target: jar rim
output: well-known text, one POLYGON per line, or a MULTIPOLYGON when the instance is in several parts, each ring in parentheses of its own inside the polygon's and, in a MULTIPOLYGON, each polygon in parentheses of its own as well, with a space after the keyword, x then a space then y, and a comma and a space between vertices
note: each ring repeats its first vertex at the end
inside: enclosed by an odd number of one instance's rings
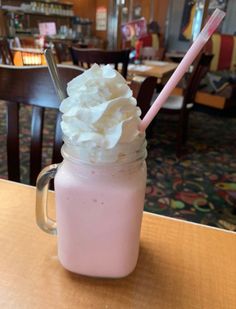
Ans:
POLYGON ((147 156, 147 152, 146 148, 147 144, 145 137, 139 140, 139 143, 129 144, 122 144, 117 147, 117 146, 113 149, 102 149, 95 146, 93 150, 84 149, 83 147, 69 143, 69 141, 64 140, 64 143, 61 149, 61 153, 64 158, 75 163, 81 163, 91 165, 101 166, 126 164, 142 160, 145 160, 147 156))

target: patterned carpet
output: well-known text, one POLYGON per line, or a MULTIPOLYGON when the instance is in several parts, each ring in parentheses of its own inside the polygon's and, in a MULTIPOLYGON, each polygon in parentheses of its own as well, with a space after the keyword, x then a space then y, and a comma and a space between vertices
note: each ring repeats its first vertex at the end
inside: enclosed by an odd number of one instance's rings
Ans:
POLYGON ((190 116, 189 138, 187 144, 188 150, 188 154, 180 159, 176 159, 174 146, 176 127, 176 123, 172 121, 166 115, 159 115, 156 120, 155 130, 153 138, 149 140, 148 171, 147 199, 145 209, 151 212, 227 229, 236 231, 236 214, 234 208, 236 205, 236 149, 235 145, 236 137, 236 117, 229 117, 216 114, 209 114, 197 111, 193 111, 190 116))
MULTIPOLYGON (((200 223, 236 231, 236 214, 234 210, 236 203, 236 116, 229 116, 218 113, 213 114, 195 110, 191 114, 190 118, 189 137, 187 145, 188 154, 178 160, 175 155, 175 141, 176 123, 164 115, 160 115, 157 117, 152 138, 148 139, 148 156, 147 160, 148 170, 148 177, 145 210, 150 212, 200 223)), ((22 183, 28 183, 29 139, 29 131, 30 115, 29 110, 24 108, 21 112, 21 137, 22 183)), ((5 146, 5 108, 4 103, 0 101, 0 142, 2 146, 0 150, 0 177, 7 178, 5 146)), ((50 151, 48 147, 52 140, 51 133, 55 114, 49 110, 46 114, 46 128, 45 133, 43 166, 50 164, 50 151)))

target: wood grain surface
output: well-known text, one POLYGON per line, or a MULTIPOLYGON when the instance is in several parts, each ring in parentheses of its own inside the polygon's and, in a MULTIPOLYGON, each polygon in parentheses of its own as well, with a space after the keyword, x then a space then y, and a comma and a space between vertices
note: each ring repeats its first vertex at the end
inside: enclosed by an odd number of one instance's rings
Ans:
MULTIPOLYGON (((126 278, 120 279, 108 279, 90 278, 72 274, 63 269, 57 258, 56 237, 45 233, 36 226, 35 219, 35 188, 28 186, 3 180, 0 181, 0 308, 116 308, 181 308, 232 309, 236 308, 236 234, 234 233, 177 220, 145 213, 143 219, 141 238, 140 254, 137 266, 134 272, 126 278)), ((49 200, 50 206, 54 207, 54 193, 50 193, 49 200)))
POLYGON ((164 65, 158 65, 152 64, 152 61, 144 61, 144 65, 150 68, 146 70, 139 70, 139 65, 130 67, 128 67, 128 72, 129 74, 145 76, 153 76, 162 79, 166 77, 166 78, 170 76, 176 68, 177 68, 178 64, 173 62, 166 62, 166 64, 164 65))

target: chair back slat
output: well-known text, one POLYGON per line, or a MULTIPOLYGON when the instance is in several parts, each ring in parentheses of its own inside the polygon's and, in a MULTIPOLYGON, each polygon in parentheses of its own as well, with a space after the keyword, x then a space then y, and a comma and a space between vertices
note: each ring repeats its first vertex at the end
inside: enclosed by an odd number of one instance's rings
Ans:
POLYGON ((129 60, 129 56, 130 50, 109 51, 96 49, 91 49, 77 48, 73 46, 71 48, 71 54, 74 65, 79 65, 83 67, 83 64, 86 63, 88 68, 90 65, 94 63, 101 64, 113 64, 115 65, 115 69, 118 69, 118 64, 121 63, 122 65, 121 73, 125 79, 127 76, 127 72, 129 60))
POLYGON ((30 184, 35 185, 36 183, 36 179, 41 169, 42 159, 42 140, 43 130, 44 114, 44 110, 42 107, 34 106, 32 108, 31 135, 30 156, 30 184))
POLYGON ((58 62, 59 63, 65 62, 67 61, 71 61, 71 55, 70 51, 71 43, 69 42, 64 42, 56 40, 53 41, 54 48, 58 62))
POLYGON ((55 132, 54 143, 53 149, 52 162, 54 163, 58 163, 62 161, 61 149, 62 143, 62 132, 60 124, 61 120, 61 113, 57 113, 55 128, 55 132))
MULTIPOLYGON (((60 126, 59 100, 57 96, 47 67, 43 66, 20 67, 4 65, 0 65, 0 100, 7 101, 7 145, 8 179, 15 181, 20 181, 19 137, 19 105, 26 105, 32 110, 31 133, 30 160, 30 184, 35 185, 36 178, 42 167, 42 148, 44 117, 44 112, 45 108, 53 109, 57 111, 57 119, 54 125, 54 129, 52 135, 54 139, 52 147, 53 149, 53 159, 52 163, 59 163, 61 159, 60 149, 62 144, 62 136, 60 126)), ((84 71, 77 67, 58 65, 59 74, 62 84, 65 89, 69 81, 84 71)))
POLYGON ((131 82, 130 87, 133 92, 133 96, 137 99, 137 104, 140 108, 142 112, 141 117, 142 118, 145 116, 150 107, 150 105, 153 95, 155 89, 157 84, 157 78, 152 76, 147 77, 145 78, 140 76, 135 79, 135 77, 131 82))
POLYGON ((17 104, 13 102, 7 102, 7 155, 8 173, 9 179, 15 181, 20 182, 20 165, 19 144, 19 137, 18 139, 19 133, 19 104, 17 104))
POLYGON ((210 54, 202 53, 195 64, 193 72, 192 72, 186 87, 184 91, 184 101, 185 105, 189 103, 193 102, 201 81, 208 71, 210 67, 211 61, 214 55, 210 54))

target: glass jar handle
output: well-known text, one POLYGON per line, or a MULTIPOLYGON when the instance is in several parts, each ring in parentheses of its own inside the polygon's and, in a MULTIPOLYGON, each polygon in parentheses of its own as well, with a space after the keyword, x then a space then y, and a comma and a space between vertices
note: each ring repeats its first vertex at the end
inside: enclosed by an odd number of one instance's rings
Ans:
POLYGON ((40 173, 37 178, 36 185, 36 221, 38 226, 44 231, 50 234, 57 234, 56 223, 56 221, 48 217, 47 205, 47 201, 48 189, 49 181, 54 178, 58 168, 59 164, 53 164, 44 168, 40 173))

